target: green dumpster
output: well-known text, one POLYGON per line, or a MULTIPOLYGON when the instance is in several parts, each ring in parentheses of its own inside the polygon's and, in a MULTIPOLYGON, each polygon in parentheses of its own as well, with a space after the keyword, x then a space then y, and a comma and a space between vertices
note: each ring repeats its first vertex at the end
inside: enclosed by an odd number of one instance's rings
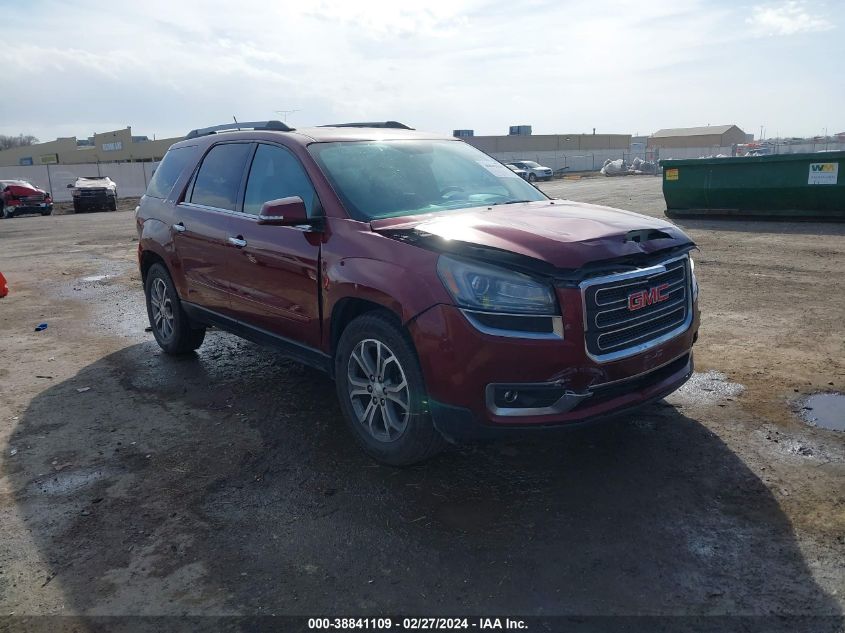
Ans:
POLYGON ((663 191, 669 217, 716 216, 755 216, 791 219, 845 220, 845 151, 773 155, 767 156, 669 160, 660 161, 663 168, 663 191))

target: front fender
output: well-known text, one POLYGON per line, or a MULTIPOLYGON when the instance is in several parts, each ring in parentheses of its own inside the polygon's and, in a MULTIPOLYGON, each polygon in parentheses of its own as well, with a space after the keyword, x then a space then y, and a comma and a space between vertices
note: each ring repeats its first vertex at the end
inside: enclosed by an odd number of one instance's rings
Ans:
POLYGON ((345 298, 363 299, 380 305, 394 312, 404 324, 437 303, 452 302, 436 273, 436 255, 432 254, 431 267, 425 266, 422 270, 412 269, 397 263, 360 257, 343 259, 328 267, 324 274, 325 306, 325 314, 330 315, 337 302, 345 298))

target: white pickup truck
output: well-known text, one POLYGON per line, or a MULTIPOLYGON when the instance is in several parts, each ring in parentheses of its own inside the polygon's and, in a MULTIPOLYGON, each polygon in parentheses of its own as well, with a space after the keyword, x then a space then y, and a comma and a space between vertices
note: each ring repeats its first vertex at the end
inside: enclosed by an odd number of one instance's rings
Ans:
POLYGON ((73 204, 75 213, 96 209, 100 210, 104 209, 114 211, 117 207, 117 184, 108 177, 78 177, 74 183, 66 186, 72 190, 73 204))

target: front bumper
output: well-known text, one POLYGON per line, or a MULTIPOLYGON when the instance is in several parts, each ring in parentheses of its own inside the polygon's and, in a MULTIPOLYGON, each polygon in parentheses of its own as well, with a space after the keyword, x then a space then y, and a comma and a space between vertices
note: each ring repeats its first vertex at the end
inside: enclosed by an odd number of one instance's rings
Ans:
MULTIPOLYGON (((605 390, 597 389, 566 415, 568 419, 564 420, 559 416, 550 415, 545 423, 527 425, 515 423, 505 424, 492 424, 485 420, 480 420, 467 408, 451 406, 432 399, 429 407, 435 427, 446 439, 459 440, 491 439, 538 431, 570 430, 600 421, 638 408, 666 397, 684 384, 691 377, 694 367, 693 356, 692 351, 666 366, 644 375, 609 386, 605 390)), ((520 418, 509 418, 516 422, 520 418)))
POLYGON ((30 203, 15 205, 8 205, 8 208, 11 213, 15 215, 21 214, 38 213, 42 213, 48 211, 52 211, 54 205, 50 202, 46 202, 42 203, 30 203))
POLYGON ((116 196, 111 194, 101 193, 103 194, 98 194, 78 196, 73 196, 73 203, 80 206, 102 206, 110 204, 116 200, 116 196))
MULTIPOLYGON (((439 430, 449 437, 467 436, 481 437, 504 430, 565 426, 613 414, 663 397, 681 386, 691 375, 693 364, 691 349, 697 334, 699 319, 697 303, 693 303, 693 320, 688 329, 672 339, 639 354, 608 362, 600 362, 590 358, 586 351, 581 313, 577 309, 563 316, 564 339, 536 339, 504 337, 486 334, 473 327, 457 307, 436 305, 409 323, 409 330, 418 352, 435 422, 439 430), (508 415, 490 404, 489 389, 492 384, 555 384, 567 392, 581 396, 566 405, 528 415, 508 415)), ((579 295, 575 289, 570 301, 564 301, 562 305, 578 305, 579 295)))

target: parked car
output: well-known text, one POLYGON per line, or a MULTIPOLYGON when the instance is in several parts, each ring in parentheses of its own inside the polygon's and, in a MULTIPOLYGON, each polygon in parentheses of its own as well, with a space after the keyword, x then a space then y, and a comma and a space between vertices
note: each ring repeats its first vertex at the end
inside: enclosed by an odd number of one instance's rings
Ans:
POLYGON ((152 334, 168 354, 188 354, 200 346, 210 324, 275 348, 332 376, 345 422, 364 450, 383 463, 401 465, 424 460, 447 442, 566 425, 604 417, 666 396, 690 378, 699 319, 691 239, 669 221, 605 207, 550 199, 499 162, 458 139, 415 131, 395 122, 339 125, 293 130, 279 121, 218 126, 193 131, 167 151, 136 211, 139 262, 152 334))
POLYGON ((552 169, 541 165, 533 161, 527 160, 520 161, 513 161, 512 164, 520 169, 527 171, 527 180, 530 182, 534 182, 537 180, 551 180, 553 173, 552 169))
POLYGON ((51 214, 53 209, 53 202, 49 193, 24 180, 0 180, 0 216, 6 219, 19 215, 37 213, 45 216, 51 214))
POLYGON ((108 210, 115 211, 117 207, 117 185, 108 177, 95 177, 78 177, 74 183, 67 186, 72 189, 73 205, 75 213, 92 210, 108 210))
POLYGON ((528 172, 512 164, 505 164, 509 169, 525 180, 529 179, 528 178, 528 172))

